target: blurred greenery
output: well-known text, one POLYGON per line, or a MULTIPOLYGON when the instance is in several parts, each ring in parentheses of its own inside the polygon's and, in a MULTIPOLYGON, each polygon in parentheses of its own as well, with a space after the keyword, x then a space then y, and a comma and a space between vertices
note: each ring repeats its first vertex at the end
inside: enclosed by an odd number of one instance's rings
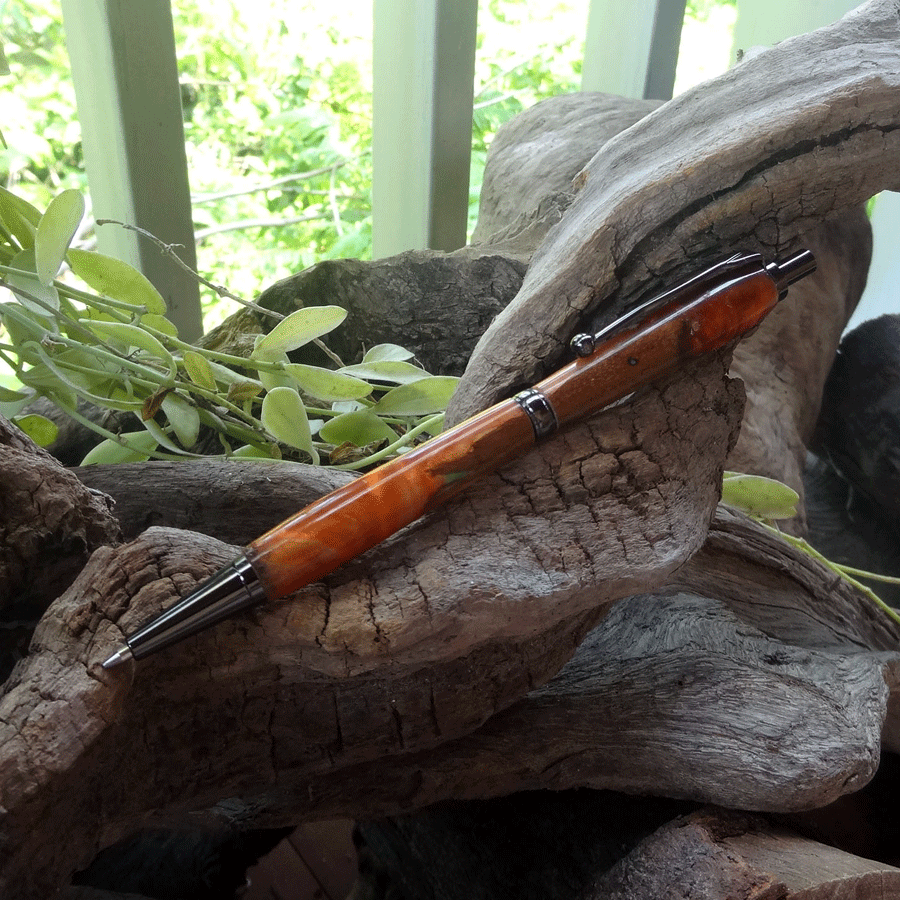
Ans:
MULTIPOLYGON (((172 0, 200 271, 208 279, 250 299, 269 283, 328 257, 366 257, 371 255, 371 0, 347 0, 326 4, 313 0, 172 0)), ((63 188, 86 189, 74 93, 70 79, 59 0, 0 0, 0 31, 11 74, 0 81, 4 113, 0 126, 7 147, 0 150, 0 182, 43 210, 63 188)), ((469 224, 474 225, 486 151, 496 130, 504 122, 541 98, 578 89, 589 0, 480 0, 469 224)), ((689 0, 689 14, 701 26, 717 9, 733 9, 734 0, 689 0)), ((207 329, 220 321, 236 307, 209 291, 203 295, 207 329)), ((92 247, 90 214, 73 246, 92 247)))

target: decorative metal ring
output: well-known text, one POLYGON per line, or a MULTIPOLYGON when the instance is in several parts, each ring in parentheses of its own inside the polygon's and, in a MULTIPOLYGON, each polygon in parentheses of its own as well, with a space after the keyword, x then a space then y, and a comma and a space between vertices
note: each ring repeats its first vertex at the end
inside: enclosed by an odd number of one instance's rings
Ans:
POLYGON ((554 409, 545 395, 533 388, 528 388, 515 395, 514 399, 529 417, 537 439, 545 437, 553 433, 558 427, 558 421, 554 409))

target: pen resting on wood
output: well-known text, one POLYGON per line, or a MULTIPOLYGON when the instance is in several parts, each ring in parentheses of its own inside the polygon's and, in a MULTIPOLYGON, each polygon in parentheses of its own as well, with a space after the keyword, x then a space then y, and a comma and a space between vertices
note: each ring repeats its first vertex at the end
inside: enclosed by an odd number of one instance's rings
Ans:
MULTIPOLYGON (((104 549, 45 617, 30 656, 19 666, 0 701, 0 779, 6 812, 0 822, 0 886, 25 898, 48 896, 100 848, 152 816, 178 818, 190 807, 208 818, 264 826, 337 813, 373 816, 463 794, 471 779, 486 793, 504 752, 480 745, 476 727, 559 669, 607 601, 600 593, 580 598, 592 611, 576 614, 576 591, 597 590, 619 559, 629 574, 625 592, 653 591, 702 538, 715 498, 719 446, 728 444, 740 405, 739 390, 710 362, 529 457, 510 483, 494 481, 491 493, 471 497, 443 521, 425 520, 332 584, 334 602, 310 596, 309 648, 298 654, 285 625, 290 603, 230 624, 148 664, 146 678, 98 679, 99 662, 133 620, 170 602, 235 551, 185 532, 152 532, 120 549, 104 549), (418 586, 449 627, 417 641, 413 631, 428 616, 418 586), (459 768, 429 767, 432 746, 458 753, 459 768), (326 608, 334 643, 318 646, 326 608), (476 576, 493 590, 473 598, 469 583, 476 576), (462 610, 453 628, 447 611, 457 602, 462 610), (486 636, 477 657, 471 654, 483 628, 486 636), (608 528, 608 542, 598 535, 598 519, 608 528)), ((596 221, 625 241, 623 290, 595 298, 616 303, 655 280, 629 267, 632 228, 655 248, 654 272, 676 272, 694 252, 719 242, 769 248, 778 234, 787 240, 897 181, 892 145, 883 141, 877 156, 857 144, 897 119, 899 84, 884 54, 897 53, 896 4, 876 3, 847 23, 773 50, 775 61, 749 63, 691 94, 694 113, 707 123, 731 123, 695 145, 684 196, 671 190, 671 147, 694 136, 684 126, 684 103, 642 124, 640 154, 606 153, 607 162, 639 168, 631 189, 600 203, 603 159, 591 165, 593 220, 567 233, 577 245, 591 241, 596 221), (828 135, 835 139, 797 162, 799 205, 754 192, 742 176, 789 147, 828 135), (711 170, 721 191, 706 221, 701 203, 682 216, 711 170), (737 90, 761 113, 741 121, 737 90), (738 132, 747 151, 730 155, 738 132), (846 134, 831 127, 837 118, 848 124, 846 134), (860 57, 873 60, 872 70, 859 68, 860 57), (791 72, 810 73, 799 87, 791 72)), ((776 579, 781 603, 771 659, 773 694, 748 694, 770 709, 802 702, 796 679, 778 677, 779 644, 855 653, 861 671, 884 672, 892 696, 896 682, 866 606, 853 594, 807 603, 807 570, 788 578, 776 548, 755 542, 748 545, 761 579, 748 582, 749 567, 740 569, 749 602, 776 579)), ((837 739, 859 763, 871 756, 879 727, 892 731, 875 678, 837 739)), ((565 757, 519 768, 502 787, 549 775, 600 779, 609 768, 603 745, 581 751, 579 770, 565 768, 565 757)), ((821 304, 812 324, 831 328, 847 304, 846 284, 828 278, 797 305, 821 304)), ((841 784, 814 754, 804 776, 812 784, 841 784)), ((771 370, 799 348, 782 322, 785 353, 760 357, 759 367, 771 370)), ((564 334, 564 323, 535 311, 535 334, 564 334)), ((800 378, 781 407, 793 419, 808 387, 800 378)), ((837 711, 842 686, 825 679, 815 689, 837 711)), ((479 365, 466 378, 488 387, 492 366, 479 365)), ((754 463, 762 472, 779 461, 772 444, 754 463)), ((695 773, 702 778, 709 739, 700 735, 695 773)), ((715 752, 741 756, 742 743, 724 741, 715 752)), ((729 645, 722 642, 704 661, 714 669, 729 645)), ((217 466, 211 464, 204 496, 218 488, 217 466)), ((769 767, 795 763, 769 747, 769 767)), ((563 293, 576 282, 560 269, 563 293)), ((526 751, 521 733, 504 739, 526 751)), ((600 140, 583 138, 589 158, 600 140)), ((173 492, 150 483, 168 502, 173 492)), ((25 565, 39 569, 40 551, 25 565)))

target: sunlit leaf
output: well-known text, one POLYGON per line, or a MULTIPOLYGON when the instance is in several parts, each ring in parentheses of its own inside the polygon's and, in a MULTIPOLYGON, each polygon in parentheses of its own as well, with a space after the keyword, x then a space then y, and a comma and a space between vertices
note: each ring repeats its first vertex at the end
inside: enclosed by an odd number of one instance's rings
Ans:
POLYGON ((296 349, 332 330, 343 322, 347 315, 347 310, 336 306, 304 307, 289 315, 275 326, 272 330, 260 340, 250 357, 269 361, 276 360, 286 353, 296 349))
POLYGON ((366 382, 348 375, 339 373, 323 368, 300 364, 286 364, 285 370, 299 385, 306 394, 324 401, 356 400, 368 396, 372 390, 372 386, 366 382))
POLYGON ((162 401, 162 408, 180 443, 186 449, 190 449, 198 442, 200 426, 200 418, 197 409, 183 397, 173 392, 167 394, 162 401))
POLYGON ((0 402, 5 403, 15 403, 20 401, 29 399, 31 395, 28 391, 18 391, 10 389, 0 384, 0 402))
POLYGON ((37 275, 43 284, 49 285, 56 276, 85 211, 85 201, 80 191, 69 189, 54 197, 38 224, 34 244, 34 249, 37 275))
POLYGON ((318 456, 312 445, 307 413, 298 392, 289 387, 276 387, 267 393, 263 400, 261 415, 262 426, 278 441, 294 448, 302 450, 318 461, 318 456))
POLYGON ((392 442, 399 436, 381 418, 368 410, 356 410, 336 417, 323 425, 319 432, 318 436, 322 441, 339 446, 346 443, 351 443, 358 447, 385 440, 392 442))
POLYGON ((796 505, 800 499, 797 492, 779 481, 761 476, 726 472, 722 489, 722 502, 739 509, 751 516, 767 520, 777 520, 790 518, 796 515, 796 505))
POLYGON ((10 268, 18 270, 14 273, 7 273, 4 278, 23 307, 45 317, 51 316, 52 312, 59 309, 60 301, 57 289, 54 285, 41 282, 36 273, 35 253, 34 249, 25 249, 16 254, 10 262, 10 268))
POLYGON ((182 362, 189 377, 196 385, 210 391, 216 391, 217 385, 213 372, 208 360, 201 354, 195 351, 186 350, 183 355, 182 362))
POLYGON ((415 355, 410 351, 398 345, 390 343, 377 344, 371 348, 364 354, 362 362, 367 363, 386 361, 407 361, 415 355))
POLYGON ((429 376, 413 383, 401 385, 385 393, 373 408, 375 413, 394 415, 421 415, 440 412, 445 409, 459 381, 455 376, 429 376))
POLYGON ((94 290, 103 295, 137 307, 145 307, 150 314, 164 315, 166 311, 166 304, 163 297, 143 274, 126 262, 94 251, 86 251, 73 248, 68 251, 67 257, 73 272, 94 290))
POLYGON ((405 361, 384 360, 380 361, 363 363, 347 366, 336 371, 362 379, 401 384, 410 383, 430 376, 428 372, 405 361))
POLYGON ((52 444, 58 436, 58 427, 53 421, 39 414, 29 414, 13 418, 14 423, 39 446, 46 447, 52 444))
POLYGON ((104 440, 90 451, 81 462, 82 466, 96 464, 116 464, 130 462, 142 462, 149 459, 150 452, 157 448, 158 442, 148 431, 122 433, 119 437, 126 442, 127 447, 111 439, 104 440))
POLYGON ((40 211, 23 199, 0 186, 0 219, 6 228, 15 238, 23 249, 32 249, 34 244, 34 238, 41 215, 40 211))

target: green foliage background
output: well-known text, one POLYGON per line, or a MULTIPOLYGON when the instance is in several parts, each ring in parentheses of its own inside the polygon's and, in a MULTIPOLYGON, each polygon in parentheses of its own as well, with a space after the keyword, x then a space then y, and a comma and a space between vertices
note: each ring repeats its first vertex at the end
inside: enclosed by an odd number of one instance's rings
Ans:
MULTIPOLYGON (((371 0, 253 0, 172 0, 201 274, 249 299, 268 283, 326 258, 371 256, 371 0)), ((43 209, 62 188, 86 188, 74 94, 70 78, 59 0, 0 0, 0 30, 11 74, 0 81, 4 112, 0 126, 8 147, 0 153, 1 182, 43 209)), ((474 225, 486 150, 496 129, 516 113, 544 97, 578 89, 589 0, 482 0, 479 9, 471 188, 470 224, 474 225)), ((678 74, 684 84, 726 67, 734 0, 690 0, 684 40, 705 48, 687 51, 691 72, 678 74), (720 38, 711 42, 703 29, 712 24, 720 38)), ((210 293, 203 297, 208 328, 235 308, 210 293)), ((90 220, 75 245, 91 246, 90 220)))

